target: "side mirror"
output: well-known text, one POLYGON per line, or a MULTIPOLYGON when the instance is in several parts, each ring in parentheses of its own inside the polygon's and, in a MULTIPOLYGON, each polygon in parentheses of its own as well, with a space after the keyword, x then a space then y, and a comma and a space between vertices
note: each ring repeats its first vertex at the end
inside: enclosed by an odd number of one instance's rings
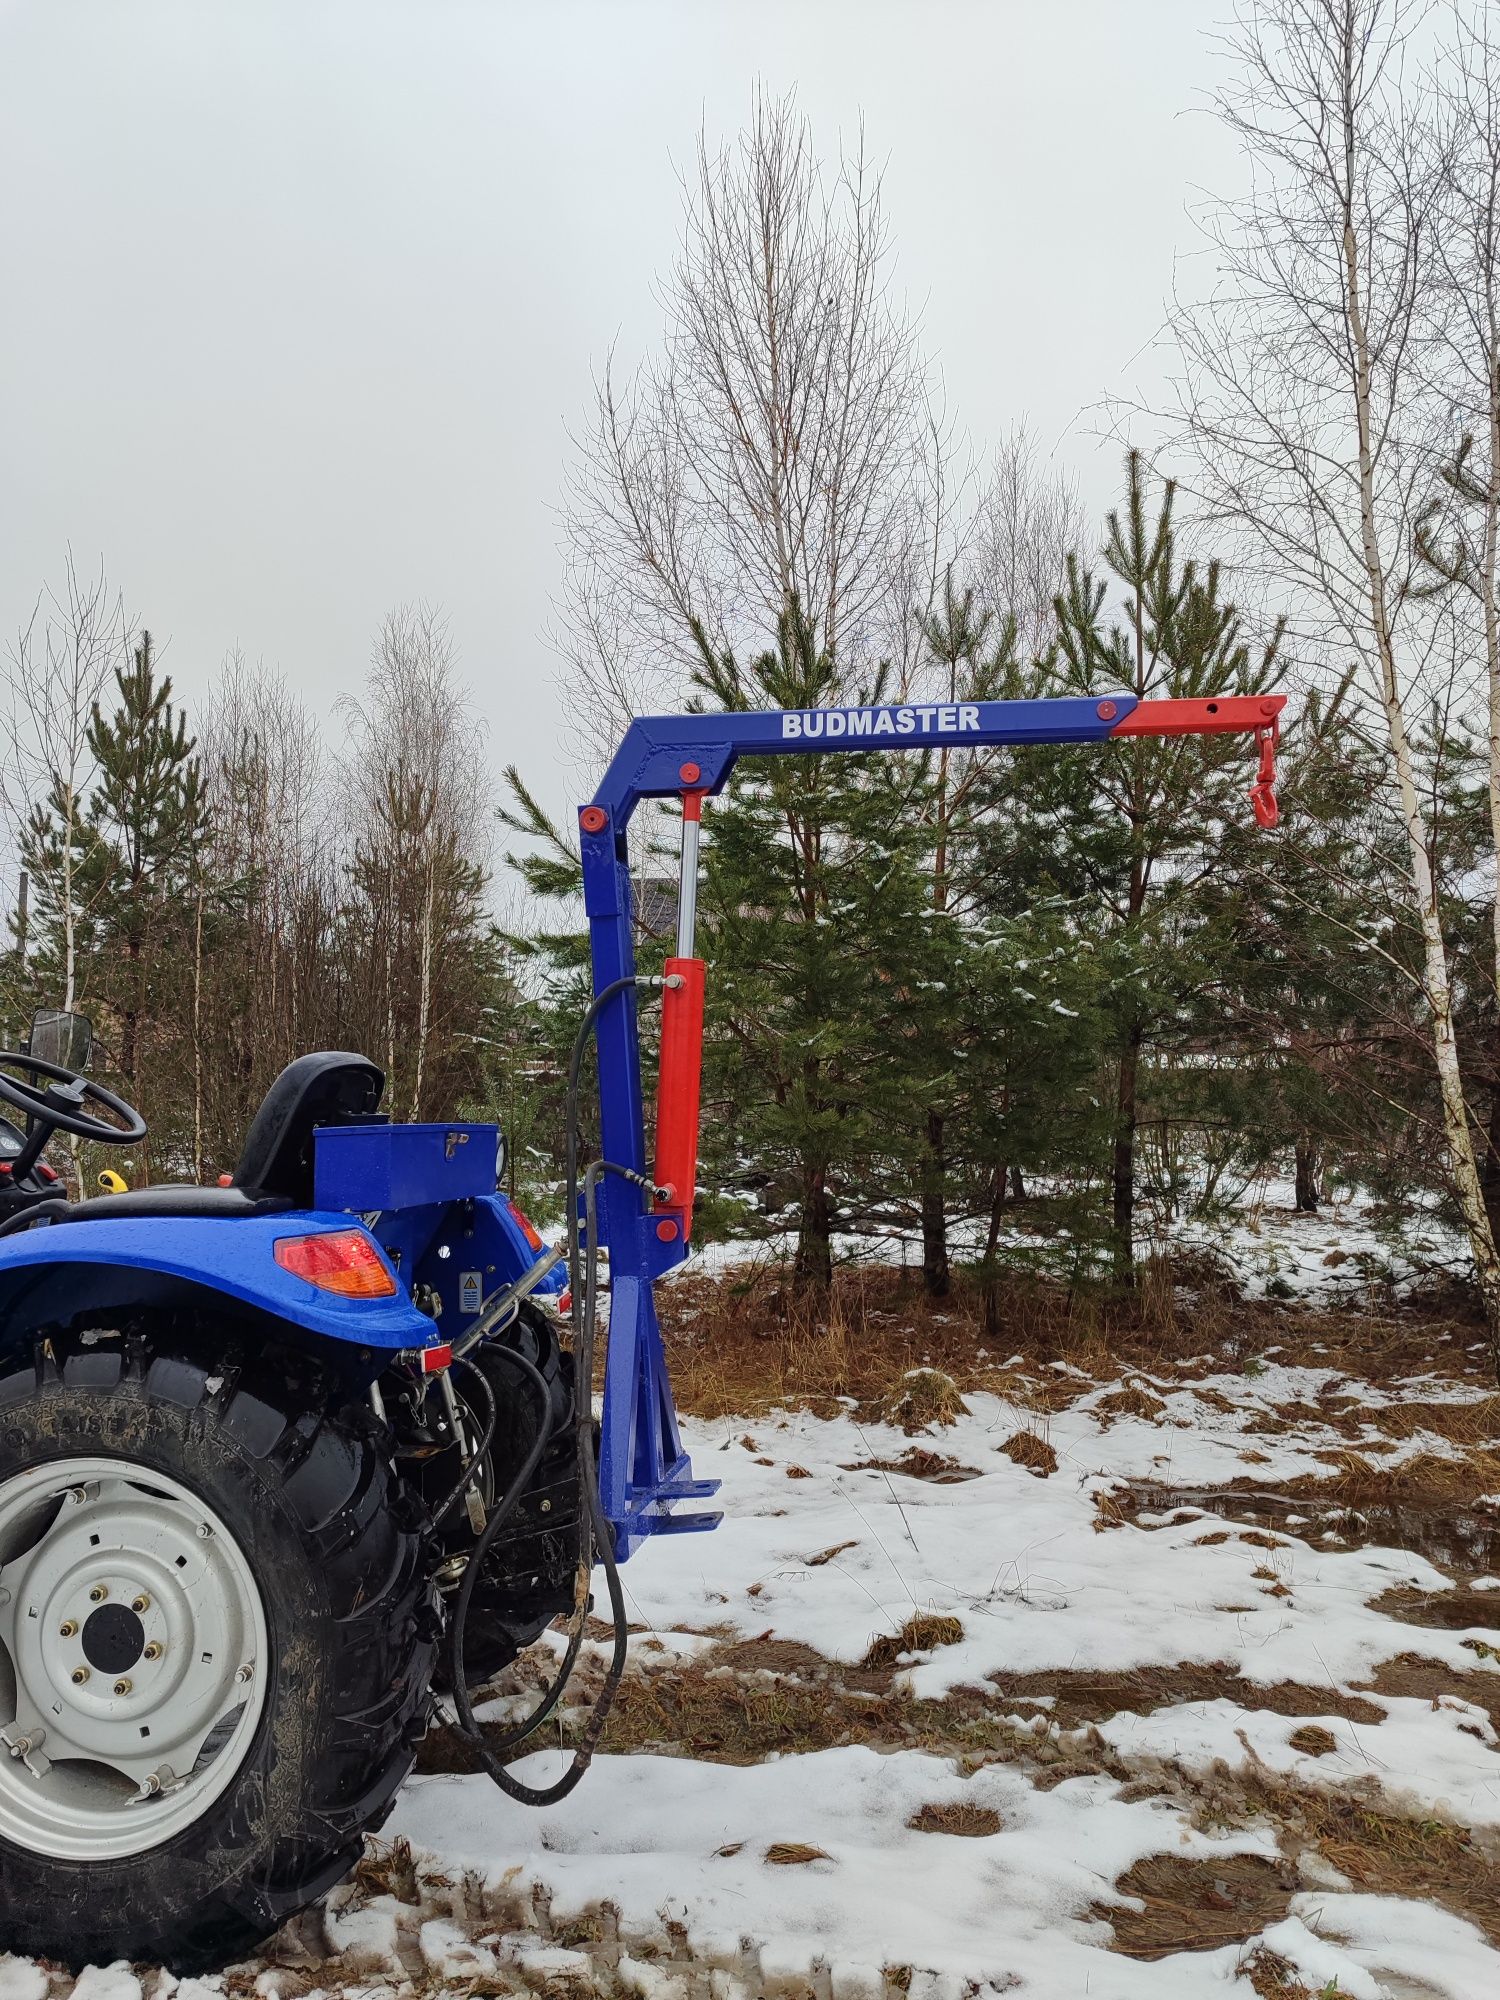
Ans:
POLYGON ((497 1190, 503 1190, 508 1162, 508 1143, 504 1132, 497 1129, 497 1137, 495 1167, 495 1183, 497 1190))
POLYGON ((88 1017, 78 1013, 52 1009, 39 1009, 33 1017, 27 1051, 34 1057, 77 1073, 86 1072, 90 1066, 93 1044, 93 1027, 88 1017))

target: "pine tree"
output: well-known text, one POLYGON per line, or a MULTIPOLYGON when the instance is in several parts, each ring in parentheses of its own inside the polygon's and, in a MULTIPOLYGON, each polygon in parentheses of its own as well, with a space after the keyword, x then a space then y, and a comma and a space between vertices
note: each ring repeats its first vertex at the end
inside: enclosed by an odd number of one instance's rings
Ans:
MULTIPOLYGON (((1032 794, 1031 814, 1046 819, 1044 874, 1093 910, 1086 920, 1098 936, 1113 1038, 1114 1129, 1109 1174, 1113 1267, 1119 1283, 1133 1283, 1137 1148, 1143 1064, 1163 1034, 1182 1042, 1203 1029, 1192 1009, 1218 978, 1235 945, 1231 925, 1198 922, 1195 901, 1220 864, 1228 828, 1244 823, 1244 740, 1212 738, 1130 738, 1104 744, 1086 760, 1043 748, 1019 754, 1016 764, 1032 794)), ((1127 456, 1125 504, 1108 515, 1103 577, 1070 555, 1065 588, 1057 600, 1058 641, 1043 678, 1051 693, 1096 696, 1124 690, 1145 701, 1259 693, 1275 684, 1283 626, 1257 647, 1244 636, 1241 614, 1224 595, 1222 568, 1180 556, 1173 525, 1175 487, 1167 480, 1152 513, 1148 478, 1138 451, 1127 456), (1123 599, 1117 612, 1110 605, 1111 580, 1123 599)))
MULTIPOLYGON (((816 1290, 830 1283, 834 1229, 888 1209, 891 1189, 909 1176, 913 1076, 921 1072, 926 1042, 922 968, 931 963, 934 929, 926 867, 929 833, 922 760, 844 753, 742 761, 707 824, 702 919, 715 974, 710 984, 706 1102, 732 1109, 730 1145, 779 1185, 796 1217, 795 1282, 816 1290)), ((718 708, 816 708, 846 684, 795 599, 778 620, 776 646, 744 664, 704 643, 696 685, 718 708)), ((880 701, 886 684, 883 667, 856 696, 862 702, 880 701)))
MULTIPOLYGON (((994 752, 967 752, 946 746, 926 756, 931 816, 931 903, 946 965, 933 968, 942 991, 955 997, 965 990, 964 962, 970 942, 966 926, 973 909, 972 819, 984 796, 983 777, 994 752)), ((957 588, 950 569, 940 605, 917 620, 927 664, 945 703, 994 699, 1014 666, 1016 624, 1013 614, 997 621, 994 612, 977 604, 974 590, 957 588)), ((950 1287, 948 1236, 948 1118, 957 1083, 950 1007, 940 1007, 925 1045, 931 1059, 919 1093, 923 1122, 920 1156, 920 1205, 924 1288, 929 1298, 945 1297, 950 1287)))
POLYGON ((93 986, 115 1029, 115 1064, 126 1096, 149 1112, 174 1089, 175 1079, 171 1064, 147 1065, 143 1045, 151 1023, 170 1012, 170 999, 182 989, 183 967, 191 962, 191 899, 187 893, 195 843, 202 830, 205 800, 201 770, 183 713, 173 707, 171 678, 158 677, 151 634, 143 631, 129 666, 116 670, 117 705, 108 717, 96 703, 88 735, 98 774, 87 812, 91 841, 85 863, 91 883, 93 986))

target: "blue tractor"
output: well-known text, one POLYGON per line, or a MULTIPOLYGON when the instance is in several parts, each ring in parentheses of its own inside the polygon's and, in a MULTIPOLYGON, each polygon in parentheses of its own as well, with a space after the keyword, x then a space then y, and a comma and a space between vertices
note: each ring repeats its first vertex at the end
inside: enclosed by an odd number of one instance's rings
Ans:
POLYGON ((699 817, 740 756, 1102 740, 1113 735, 1252 732, 1263 746, 1256 816, 1274 825, 1271 761, 1281 697, 1153 703, 1111 698, 654 718, 636 721, 578 824, 596 996, 581 1025, 568 1076, 567 1245, 549 1249, 498 1190, 494 1126, 391 1123, 381 1111, 382 1071, 357 1053, 305 1054, 274 1080, 225 1185, 152 1186, 69 1202, 45 1150, 55 1133, 128 1148, 146 1135, 139 1112, 92 1078, 66 1015, 42 1024, 23 1053, 0 1053, 0 1296, 0 1948, 79 1966, 127 1957, 194 1973, 241 1957, 341 1878, 390 1807, 437 1702, 448 1701, 479 1762, 512 1797, 535 1804, 564 1796, 587 1767, 624 1666, 626 1620, 617 1566, 647 1537, 714 1525, 677 1433, 651 1288, 688 1254, 694 1202, 704 973, 693 939, 699 817), (660 977, 636 974, 626 828, 640 800, 677 796, 683 803, 678 942, 660 977), (509 1757, 556 1708, 580 1648, 596 1571, 602 1571, 616 1637, 605 1685, 564 1775, 543 1789, 519 1781, 509 1757), (507 1735, 478 1729, 470 1694, 559 1618, 571 1629, 553 1685, 507 1735), (656 1143, 648 1158, 638 1041, 638 1006, 662 1001, 656 1143), (600 1153, 581 1169, 580 1081, 589 1037, 598 1043, 600 1153), (593 1418, 594 1326, 601 1249, 609 1254, 610 1314, 601 1417, 593 1418))

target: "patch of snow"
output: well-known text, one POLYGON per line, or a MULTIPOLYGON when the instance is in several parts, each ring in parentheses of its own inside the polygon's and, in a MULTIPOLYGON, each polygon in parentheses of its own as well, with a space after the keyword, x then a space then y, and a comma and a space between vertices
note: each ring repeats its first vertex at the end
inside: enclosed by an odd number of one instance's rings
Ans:
POLYGON ((1329 1897, 1305 1894, 1295 1897, 1287 1923, 1265 1933, 1265 1941, 1318 1982, 1336 1976, 1343 1990, 1354 1997, 1367 1993, 1380 2000, 1393 1990, 1439 1994, 1443 2000, 1492 2000, 1500 1990, 1500 1955, 1472 1924, 1432 1904, 1385 1896, 1352 1894, 1329 1897))
MULTIPOLYGON (((1081 1777, 1040 1792, 1016 1769, 991 1765, 964 1779, 949 1760, 909 1750, 888 1755, 853 1745, 741 1768, 646 1756, 596 1758, 589 1783, 556 1808, 529 1815, 473 1776, 421 1778, 404 1791, 389 1831, 507 1895, 532 1878, 549 1890, 554 1921, 570 1921, 611 1903, 636 1951, 681 1925, 691 1951, 711 1963, 749 1938, 760 1954, 763 1993, 808 1980, 817 1964, 831 1969, 842 1990, 865 1990, 879 1965, 912 1965, 946 1977, 1003 1983, 1007 1975, 1038 1995, 1111 1994, 1130 2000, 1196 2000, 1196 1958, 1136 1966, 1102 1950, 1109 1938, 1090 1907, 1115 1900, 1114 1879, 1145 1854, 1167 1851, 1189 1858, 1275 1851, 1268 1833, 1252 1830, 1209 1836, 1161 1801, 1122 1801, 1112 1780, 1081 1777), (977 1838, 914 1831, 905 1823, 924 1806, 958 1803, 989 1807, 1000 1815, 1001 1831, 977 1838), (782 1865, 766 1857, 780 1843, 820 1851, 819 1858, 782 1865)), ((536 1785, 555 1775, 555 1755, 524 1759, 516 1774, 536 1785)))

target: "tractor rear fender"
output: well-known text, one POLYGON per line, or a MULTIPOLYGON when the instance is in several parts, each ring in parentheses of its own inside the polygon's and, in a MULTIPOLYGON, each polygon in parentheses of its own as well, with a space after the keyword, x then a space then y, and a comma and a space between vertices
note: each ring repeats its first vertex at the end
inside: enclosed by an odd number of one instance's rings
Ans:
POLYGON ((428 1346, 437 1336, 433 1320, 416 1309, 400 1279, 387 1297, 346 1298, 320 1288, 278 1265, 274 1251, 277 1241, 360 1227, 350 1216, 313 1211, 226 1220, 165 1217, 102 1219, 37 1228, 0 1242, 0 1344, 42 1326, 70 1322, 80 1314, 190 1302, 200 1314, 216 1305, 231 1318, 269 1317, 281 1323, 292 1340, 299 1333, 378 1354, 428 1346))

